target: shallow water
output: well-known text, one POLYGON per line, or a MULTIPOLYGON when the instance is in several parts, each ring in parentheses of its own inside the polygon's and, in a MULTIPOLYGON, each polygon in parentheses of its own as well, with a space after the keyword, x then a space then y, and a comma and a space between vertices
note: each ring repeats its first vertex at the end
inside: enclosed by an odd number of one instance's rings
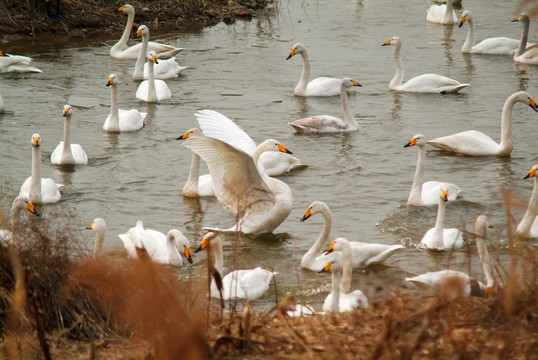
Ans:
MULTIPOLYGON (((95 235, 84 228, 97 216, 107 220, 107 248, 122 248, 118 234, 128 231, 140 218, 148 228, 166 232, 173 227, 181 229, 197 249, 202 226, 231 227, 233 220, 215 199, 202 199, 203 216, 196 201, 180 196, 189 168, 192 153, 173 138, 197 124, 193 114, 198 109, 211 108, 235 120, 258 143, 269 137, 278 139, 310 167, 282 177, 294 193, 294 208, 288 219, 272 235, 249 237, 242 241, 238 257, 234 257, 233 237, 224 241, 225 265, 232 270, 235 258, 240 269, 259 265, 279 271, 277 293, 297 292, 318 310, 330 287, 330 276, 297 269, 300 258, 318 236, 323 220, 320 214, 303 223, 299 221, 312 200, 326 201, 334 215, 333 237, 388 244, 403 243, 407 247, 389 259, 385 265, 354 272, 353 285, 373 299, 391 289, 419 292, 402 280, 407 276, 448 267, 466 270, 466 252, 430 252, 415 248, 422 236, 435 223, 436 207, 416 208, 406 207, 417 155, 416 148, 402 148, 414 134, 423 133, 427 139, 473 128, 499 139, 501 106, 510 94, 523 89, 538 97, 537 67, 516 65, 509 56, 462 56, 460 50, 468 29, 427 23, 425 19, 427 1, 281 1, 274 12, 230 25, 220 24, 197 33, 152 34, 152 39, 187 48, 177 56, 180 64, 190 67, 178 79, 167 81, 174 97, 156 106, 138 102, 134 95, 138 84, 131 79, 134 62, 111 59, 107 54, 116 37, 53 42, 37 40, 3 45, 5 52, 32 56, 43 74, 1 74, 0 90, 9 113, 0 116, 0 171, 6 194, 2 204, 7 210, 25 178, 31 174, 31 135, 38 132, 42 138, 42 175, 64 184, 62 202, 42 208, 44 221, 53 221, 53 213, 67 208, 75 211, 81 235, 91 249, 95 235), (309 51, 313 76, 350 77, 362 84, 350 97, 351 107, 362 128, 356 134, 296 135, 286 123, 316 113, 343 116, 339 98, 297 98, 292 95, 302 69, 300 56, 285 60, 294 43, 303 42, 309 51), (391 48, 380 45, 396 34, 404 40, 401 54, 407 78, 426 72, 439 73, 473 85, 457 95, 398 94, 387 90, 394 71, 391 48), (110 91, 105 85, 110 72, 120 77, 119 107, 148 111, 147 125, 140 131, 118 135, 105 133, 101 128, 109 111, 110 91), (62 108, 68 102, 74 107, 72 141, 81 144, 90 158, 89 165, 68 169, 50 165, 50 154, 62 138, 63 125, 62 108)), ((515 148, 510 158, 451 156, 429 148, 424 180, 443 180, 456 183, 464 190, 463 201, 448 204, 446 226, 472 229, 475 217, 485 212, 495 226, 491 233, 489 248, 504 263, 508 261, 505 206, 501 190, 508 189, 518 205, 513 210, 516 221, 521 218, 534 181, 521 179, 537 161, 535 135, 538 130, 538 114, 519 103, 513 110, 515 148)), ((520 37, 522 24, 509 22, 515 17, 515 2, 495 1, 466 3, 477 21, 477 40, 494 36, 520 37)), ((195 254, 195 265, 178 270, 179 276, 205 276, 204 254, 195 254)), ((274 291, 270 291, 255 303, 263 309, 274 303, 274 291)), ((473 272, 480 280, 483 276, 475 255, 471 262, 473 272)))

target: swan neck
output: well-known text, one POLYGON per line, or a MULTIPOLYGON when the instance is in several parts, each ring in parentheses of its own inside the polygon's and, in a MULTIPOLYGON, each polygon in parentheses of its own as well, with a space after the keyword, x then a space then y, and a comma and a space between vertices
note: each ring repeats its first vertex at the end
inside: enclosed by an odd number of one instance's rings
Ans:
POLYGON ((520 43, 518 48, 513 58, 514 58, 518 57, 524 53, 527 45, 528 37, 530 26, 530 22, 529 17, 525 16, 521 18, 521 22, 523 23, 523 28, 522 35, 520 39, 520 43))
POLYGON ((308 54, 306 50, 305 48, 305 50, 301 52, 301 54, 303 62, 303 66, 301 76, 299 82, 296 87, 295 92, 302 92, 306 91, 306 90, 310 76, 310 63, 308 54))
POLYGON ((212 258, 215 269, 218 271, 222 278, 223 276, 224 278, 223 254, 223 250, 221 241, 218 237, 210 241, 210 245, 212 254, 212 258))
POLYGON ((39 204, 41 203, 41 161, 40 146, 32 146, 32 169, 30 186, 29 195, 29 200, 34 203, 39 204))
POLYGON ((340 285, 342 278, 342 270, 332 271, 332 297, 331 312, 339 312, 339 307, 340 289, 340 285))
POLYGON ((343 270, 340 289, 342 293, 349 293, 351 290, 352 268, 352 255, 351 246, 347 242, 342 250, 342 260, 343 270))
POLYGON ((462 52, 465 53, 470 53, 475 42, 475 25, 474 20, 470 15, 467 20, 468 24, 468 31, 466 39, 464 44, 462 48, 462 52))
POLYGON ((199 176, 200 160, 200 156, 194 152, 193 152, 191 164, 189 173, 183 192, 185 193, 187 189, 196 193, 197 193, 198 187, 199 176))
POLYGON ((529 237, 532 226, 535 221, 538 214, 538 178, 534 176, 534 185, 531 197, 526 211, 524 216, 518 226, 517 231, 518 233, 529 237))
POLYGON ((359 125, 353 115, 353 113, 349 104, 347 93, 347 88, 342 84, 341 83, 340 94, 341 102, 344 114, 345 121, 348 126, 348 127, 358 129, 359 125))
POLYGON ((401 85, 403 80, 404 74, 404 70, 402 61, 400 57, 401 42, 397 42, 394 49, 393 54, 394 61, 395 65, 395 74, 389 85, 389 89, 393 89, 401 85))
POLYGON ((154 73, 154 62, 152 61, 148 61, 148 96, 147 100, 151 102, 155 102, 158 100, 157 96, 155 80, 154 73))
POLYGON ((452 0, 446 0, 446 9, 445 13, 444 18, 445 23, 451 23, 451 21, 453 17, 452 15, 453 11, 453 5, 452 0))
POLYGON ((119 51, 120 50, 126 45, 134 22, 134 14, 133 14, 129 12, 128 15, 126 26, 122 35, 120 39, 114 47, 117 47, 119 51))
POLYGON ((105 238, 105 230, 103 229, 99 229, 101 230, 96 231, 96 236, 93 256, 96 257, 101 255, 105 238))
POLYGON ((513 148, 513 138, 511 126, 512 124, 512 111, 513 107, 517 101, 518 93, 515 93, 507 99, 503 107, 501 118, 501 134, 500 147, 503 152, 507 151, 511 152, 513 148))
POLYGON ((63 149, 63 156, 66 157, 66 156, 70 158, 71 159, 73 159, 73 155, 71 149, 70 136, 70 132, 71 116, 69 115, 65 117, 64 128, 63 149))
POLYGON ((423 182, 424 166, 426 158, 426 149, 424 145, 418 145, 418 155, 414 178, 410 195, 409 194, 408 202, 414 202, 423 203, 422 194, 423 182))
POLYGON ((314 244, 303 257, 302 264, 305 265, 311 262, 320 255, 323 251, 329 239, 329 237, 332 227, 332 214, 330 209, 326 204, 318 211, 323 215, 324 219, 324 223, 320 234, 314 244))
POLYGON ((493 269, 491 256, 490 256, 485 243, 486 233, 486 225, 475 228, 475 239, 479 256, 481 261, 482 268, 485 276, 486 277, 487 287, 493 287, 495 282, 493 275, 493 269))
POLYGON ((23 209, 23 205, 25 202, 20 198, 16 198, 12 205, 11 212, 11 230, 13 231, 17 226, 18 225, 21 211, 23 209))
POLYGON ((112 83, 111 88, 111 106, 110 117, 109 122, 110 128, 118 131, 120 130, 119 125, 119 113, 117 96, 118 92, 117 85, 112 83))
POLYGON ((133 76, 134 81, 135 80, 141 80, 144 78, 143 73, 143 66, 146 60, 148 44, 149 40, 147 34, 142 34, 142 41, 140 51, 138 55, 133 76))
POLYGON ((444 200, 440 200, 438 208, 437 216, 434 231, 432 235, 434 247, 439 248, 444 248, 443 234, 444 230, 444 221, 446 209, 446 203, 444 200))
POLYGON ((170 264, 176 266, 181 266, 182 264, 182 259, 178 251, 178 249, 175 242, 175 238, 172 234, 168 233, 166 237, 166 245, 168 252, 169 256, 169 260, 168 258, 170 264))

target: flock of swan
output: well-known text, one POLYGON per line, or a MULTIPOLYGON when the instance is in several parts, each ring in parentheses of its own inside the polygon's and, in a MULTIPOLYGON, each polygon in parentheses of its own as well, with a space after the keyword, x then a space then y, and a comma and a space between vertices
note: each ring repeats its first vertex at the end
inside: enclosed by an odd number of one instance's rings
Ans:
MULTIPOLYGON (((258 144, 242 129, 226 116, 216 111, 205 109, 194 114, 199 126, 185 131, 177 138, 184 147, 192 151, 191 165, 188 178, 182 192, 185 197, 215 197, 221 206, 229 211, 235 223, 227 228, 208 226, 196 253, 208 248, 208 257, 222 279, 222 293, 217 287, 215 279, 211 284, 211 297, 258 299, 267 291, 276 272, 261 268, 236 270, 225 275, 221 233, 263 234, 272 232, 287 219, 293 208, 293 194, 289 185, 276 177, 306 166, 283 144, 275 139, 268 139, 258 144), (209 170, 209 174, 199 175, 202 159, 209 170)), ((421 246, 428 249, 451 250, 461 248, 464 243, 462 230, 443 226, 448 201, 457 201, 462 191, 458 185, 439 181, 423 181, 427 145, 468 156, 509 156, 515 146, 511 130, 512 110, 516 103, 523 103, 538 112, 538 106, 530 94, 519 90, 507 99, 502 110, 500 144, 480 131, 472 130, 426 140, 423 134, 414 135, 404 147, 417 147, 418 153, 415 174, 407 203, 411 206, 437 206, 436 224, 423 235, 421 246)), ((368 307, 368 300, 362 291, 351 288, 352 270, 384 262, 405 246, 349 241, 340 237, 331 242, 332 214, 329 206, 321 201, 314 201, 306 210, 301 222, 316 214, 323 215, 324 223, 318 238, 301 258, 301 267, 313 272, 332 272, 332 290, 322 306, 328 313, 368 307)), ((126 47, 135 14, 132 5, 124 5, 118 9, 128 15, 126 28, 120 40, 110 50, 110 57, 136 61, 133 80, 141 81, 135 95, 140 101, 159 102, 169 99, 172 95, 165 81, 176 78, 186 67, 180 66, 174 57, 182 48, 149 41, 149 30, 144 24, 139 27, 136 34, 142 41, 134 46, 126 47)), ((339 133, 359 131, 359 124, 354 117, 347 95, 348 89, 361 85, 353 79, 321 77, 310 80, 310 60, 305 46, 299 42, 292 47, 287 59, 301 54, 303 65, 302 73, 293 95, 303 97, 340 96, 344 119, 329 115, 316 115, 288 123, 294 131, 302 133, 339 133)), ((461 52, 513 55, 514 61, 538 65, 538 53, 534 45, 527 43, 530 20, 524 12, 514 19, 523 23, 522 39, 489 38, 476 45, 473 14, 467 9, 459 18, 453 10, 451 0, 445 5, 433 5, 427 12, 427 21, 444 24, 469 24, 469 32, 461 52)), ((178 267, 193 262, 189 240, 177 229, 172 229, 166 234, 145 227, 140 219, 134 227, 119 235, 128 257, 137 258, 142 247, 153 261, 178 267)), ((486 285, 464 273, 451 270, 431 272, 405 279, 427 292, 438 293, 447 277, 460 279, 464 294, 493 293, 495 278, 492 261, 485 244, 486 228, 491 226, 488 218, 482 214, 475 221, 474 237, 486 280, 486 285)), ((41 178, 41 136, 35 133, 31 138, 32 160, 31 176, 24 181, 11 209, 10 227, 17 228, 24 208, 35 216, 40 216, 34 206, 55 203, 61 200, 61 185, 49 178, 41 178)), ((404 72, 400 52, 402 41, 399 37, 393 37, 381 45, 394 47, 395 74, 388 87, 392 91, 427 93, 456 93, 470 85, 436 74, 422 74, 404 82, 404 72)), ((118 87, 121 83, 117 75, 110 73, 106 86, 111 88, 110 113, 104 121, 103 130, 116 133, 137 131, 143 128, 147 114, 135 109, 123 110, 118 107, 118 87)), ((72 143, 70 137, 73 108, 66 104, 63 110, 65 135, 50 156, 51 165, 88 165, 88 157, 81 145, 72 143)), ((521 238, 538 238, 538 189, 535 165, 525 178, 534 178, 534 188, 526 213, 516 229, 521 238)), ((39 72, 27 57, 0 53, 0 71, 16 71, 39 72)), ((98 256, 102 253, 106 227, 105 219, 97 218, 87 227, 96 233, 94 254, 98 256)), ((5 243, 12 243, 13 233, 2 229, 0 239, 5 243)))

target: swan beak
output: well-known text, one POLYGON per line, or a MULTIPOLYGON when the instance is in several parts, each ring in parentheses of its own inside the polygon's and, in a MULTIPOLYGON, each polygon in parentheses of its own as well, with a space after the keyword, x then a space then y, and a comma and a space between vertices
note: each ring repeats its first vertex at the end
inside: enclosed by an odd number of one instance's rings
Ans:
POLYGON ((466 18, 464 15, 461 19, 461 20, 458 27, 464 26, 462 25, 466 22, 466 18))
POLYGON ((188 247, 184 247, 184 254, 186 258, 189 262, 191 264, 193 264, 193 262, 190 252, 190 248, 188 247))
POLYGON ((154 63, 157 64, 158 64, 157 57, 156 55, 153 55, 151 58, 154 63))
POLYGON ((531 169, 529 172, 523 179, 526 179, 531 178, 536 176, 536 169, 531 169))
POLYGON ((362 85, 357 82, 353 80, 351 80, 353 85, 353 86, 357 86, 362 87, 362 85))
POLYGON ((288 150, 285 146, 281 144, 277 144, 278 150, 281 152, 289 154, 293 154, 292 152, 288 150))
POLYGON ((488 220, 488 228, 493 228, 494 227, 488 220))
POLYGON ((119 8, 118 11, 118 12, 122 12, 124 10, 124 6, 123 6, 119 8))
POLYGON ((32 145, 35 146, 40 146, 40 137, 33 137, 32 141, 32 145))
POLYGON ((287 60, 288 60, 296 54, 296 50, 294 49, 292 49, 290 53, 286 59, 287 60))
POLYGON ((512 22, 518 22, 520 18, 519 14, 516 18, 511 21, 512 22))
POLYGON ((139 37, 141 36, 142 32, 139 28, 136 32, 136 36, 139 37))
POLYGON ((93 221, 85 228, 88 229, 93 229, 94 223, 94 221, 93 221))
POLYGON ((442 191, 441 194, 442 199, 446 202, 447 200, 448 202, 448 191, 442 191))
POLYGON ((417 141, 417 138, 413 138, 405 145, 403 146, 406 147, 410 147, 416 145, 417 141))
POLYGON ((9 56, 2 51, 0 51, 0 56, 8 57, 6 56, 9 56))
POLYGON ((107 83, 106 85, 107 87, 113 85, 114 81, 114 80, 113 78, 109 78, 107 83))
POLYGON ((382 44, 382 46, 384 46, 391 45, 392 39, 389 39, 388 41, 382 44))
POLYGON ((30 202, 28 202, 26 203, 27 207, 28 212, 29 211, 33 214, 37 216, 40 216, 40 213, 36 210, 34 205, 30 202))
POLYGON ((332 264, 333 263, 330 262, 326 263, 324 267, 319 271, 318 272, 318 273, 329 272, 331 268, 332 264))
POLYGON ((489 298, 490 297, 493 295, 494 291, 494 287, 487 287, 486 292, 489 298))
POLYGON ((195 252, 196 253, 200 252, 201 251, 207 247, 209 242, 210 241, 206 238, 203 238, 201 241, 201 243, 199 247, 195 252))
POLYGON ((305 213, 301 220, 299 221, 303 222, 313 215, 311 213, 311 208, 308 208, 305 213))
POLYGON ((69 115, 69 109, 67 108, 66 107, 63 111, 63 116, 65 117, 69 115))
POLYGON ((536 103, 534 99, 533 98, 529 98, 529 106, 534 110, 538 112, 538 108, 536 103))
POLYGON ((334 250, 335 242, 333 241, 329 246, 327 250, 324 251, 324 255, 327 255, 333 252, 334 250))
POLYGON ((177 140, 181 140, 188 139, 188 138, 190 134, 190 132, 188 131, 186 132, 179 137, 175 139, 177 140))

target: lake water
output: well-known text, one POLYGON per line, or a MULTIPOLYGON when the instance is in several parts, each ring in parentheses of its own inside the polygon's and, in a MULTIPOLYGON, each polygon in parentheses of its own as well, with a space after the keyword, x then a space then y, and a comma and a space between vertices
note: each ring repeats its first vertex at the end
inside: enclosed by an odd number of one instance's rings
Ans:
MULTIPOLYGON (((4 52, 32 56, 43 74, 1 74, 0 90, 9 113, 0 116, 0 172, 5 194, 2 204, 6 211, 31 169, 31 135, 38 132, 42 138, 42 175, 64 184, 62 202, 42 207, 43 221, 55 221, 53 213, 71 208, 76 214, 75 229, 92 249, 95 234, 84 228, 97 216, 107 221, 107 249, 122 248, 118 234, 125 232, 140 219, 146 227, 166 233, 171 228, 179 228, 198 248, 202 226, 230 227, 235 220, 213 199, 202 199, 203 215, 195 200, 182 197, 181 190, 188 175, 192 152, 173 139, 197 124, 193 114, 201 108, 215 109, 234 120, 258 143, 269 137, 278 139, 310 167, 282 177, 294 193, 294 210, 273 236, 251 236, 243 240, 235 258, 232 236, 224 242, 225 264, 230 271, 236 258, 239 269, 260 266, 276 270, 278 295, 293 291, 318 310, 330 288, 330 276, 299 269, 298 262, 317 237, 324 221, 320 214, 303 223, 299 221, 312 200, 324 201, 331 207, 335 221, 331 237, 343 236, 349 240, 407 245, 383 265, 353 272, 353 288, 361 288, 371 300, 393 289, 419 293, 414 286, 405 284, 404 277, 449 267, 466 271, 467 251, 433 252, 415 248, 425 232, 434 225, 437 207, 407 207, 406 202, 412 182, 417 156, 416 149, 403 147, 417 132, 431 138, 475 128, 499 140, 501 111, 506 98, 515 91, 524 90, 538 97, 538 67, 515 64, 509 56, 463 56, 460 52, 468 28, 425 23, 427 1, 380 0, 358 1, 281 1, 273 11, 248 21, 238 21, 231 25, 220 24, 197 33, 150 34, 151 39, 187 48, 176 57, 181 64, 190 67, 177 79, 167 81, 172 93, 172 99, 156 105, 139 102, 134 96, 138 83, 131 80, 134 62, 109 58, 109 50, 118 37, 63 40, 29 40, 3 44, 4 52), (296 135, 286 123, 309 115, 328 114, 343 117, 339 98, 297 98, 292 95, 303 65, 300 56, 285 60, 296 41, 306 45, 312 64, 312 76, 350 77, 363 85, 350 95, 351 107, 361 126, 359 133, 320 135, 296 135), (403 39, 401 54, 407 78, 426 72, 439 73, 473 85, 456 95, 394 93, 387 88, 394 73, 393 48, 380 46, 394 35, 403 39), (135 133, 109 134, 101 129, 109 111, 110 89, 105 86, 111 72, 120 77, 119 98, 120 109, 138 108, 149 113, 145 128, 135 133), (62 107, 68 102, 73 105, 72 141, 81 144, 90 158, 89 165, 68 169, 51 165, 49 156, 63 136, 62 107)), ((511 158, 453 156, 428 148, 425 180, 441 180, 457 183, 464 191, 462 200, 448 205, 446 226, 471 229, 477 214, 487 214, 495 227, 490 233, 489 249, 502 263, 508 260, 505 202, 501 190, 508 189, 514 202, 513 217, 519 222, 532 190, 533 180, 521 180, 537 161, 538 114, 520 103, 513 110, 515 145, 511 158)), ((520 37, 522 24, 510 22, 516 16, 516 2, 494 1, 464 1, 477 21, 477 40, 494 36, 520 37)), ((205 253, 194 255, 195 264, 177 270, 179 276, 205 277, 205 253)), ((273 290, 254 303, 265 309, 275 302, 273 290)), ((483 276, 473 245, 472 271, 479 279, 483 276)), ((535 40, 535 23, 531 23, 531 41, 535 40)))

